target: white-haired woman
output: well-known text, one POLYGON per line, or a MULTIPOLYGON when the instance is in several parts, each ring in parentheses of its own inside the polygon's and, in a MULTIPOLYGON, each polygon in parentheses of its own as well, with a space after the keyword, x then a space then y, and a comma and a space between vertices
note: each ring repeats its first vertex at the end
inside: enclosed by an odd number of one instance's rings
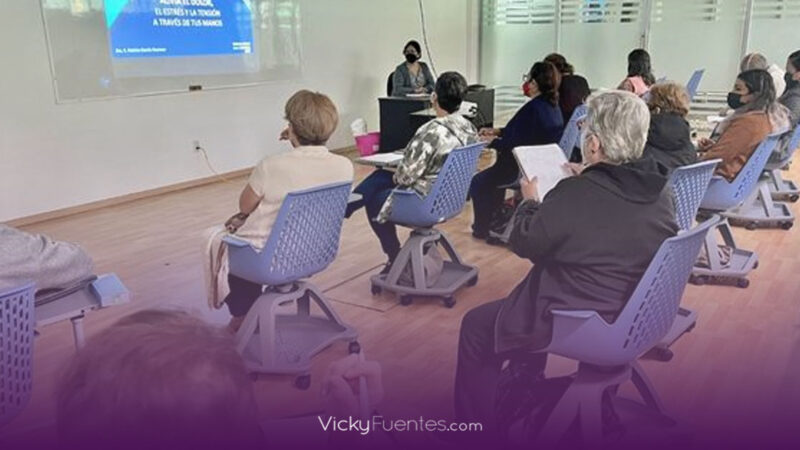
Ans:
POLYGON ((546 355, 530 353, 547 347, 551 338, 552 328, 551 310, 595 310, 608 322, 613 322, 624 306, 662 242, 678 232, 665 170, 650 159, 641 159, 648 132, 650 114, 645 103, 634 94, 613 90, 591 98, 588 104, 588 113, 582 133, 583 160, 586 165, 582 172, 562 181, 540 201, 535 182, 521 182, 525 199, 517 214, 511 238, 512 249, 519 256, 536 264, 527 276, 506 298, 474 308, 465 315, 461 325, 455 391, 456 412, 458 420, 497 424, 494 416, 496 391, 503 363, 508 360, 520 367, 525 367, 536 376, 544 369, 546 355))

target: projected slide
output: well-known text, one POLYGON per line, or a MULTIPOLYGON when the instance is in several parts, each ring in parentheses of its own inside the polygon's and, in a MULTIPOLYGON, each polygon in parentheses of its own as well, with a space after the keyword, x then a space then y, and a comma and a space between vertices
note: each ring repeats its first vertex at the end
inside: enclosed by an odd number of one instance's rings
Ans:
POLYGON ((104 0, 106 21, 110 39, 111 55, 113 59, 194 56, 231 55, 250 54, 254 52, 253 13, 250 0, 104 0))

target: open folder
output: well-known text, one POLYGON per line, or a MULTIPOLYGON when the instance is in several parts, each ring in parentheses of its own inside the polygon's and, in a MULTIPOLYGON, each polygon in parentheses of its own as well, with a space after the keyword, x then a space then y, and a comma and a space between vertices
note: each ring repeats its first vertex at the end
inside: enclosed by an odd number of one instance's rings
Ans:
POLYGON ((548 192, 555 187, 558 182, 570 175, 568 171, 564 166, 568 162, 564 153, 558 145, 554 144, 547 144, 549 145, 516 147, 512 151, 520 168, 523 177, 530 181, 534 177, 538 179, 538 190, 539 196, 542 200, 548 192))

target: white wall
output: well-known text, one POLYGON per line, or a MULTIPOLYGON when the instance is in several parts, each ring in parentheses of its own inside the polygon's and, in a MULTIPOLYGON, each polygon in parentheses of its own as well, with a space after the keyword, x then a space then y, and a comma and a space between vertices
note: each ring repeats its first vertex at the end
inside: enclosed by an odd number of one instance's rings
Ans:
MULTIPOLYGON (((56 105, 54 96, 40 9, 37 0, 3 0, 0 6, 0 134, 0 221, 31 215, 209 176, 201 156, 192 150, 192 140, 200 140, 217 170, 223 172, 251 166, 264 156, 287 148, 275 140, 283 126, 282 107, 289 94, 302 87, 328 93, 340 108, 341 124, 330 144, 333 149, 353 144, 348 124, 357 117, 366 118, 372 130, 378 127, 377 97, 385 94, 386 77, 402 59, 402 46, 410 37, 422 41, 417 0, 303 0, 304 79, 296 82, 276 83, 257 87, 149 97, 56 105)), ((426 0, 429 40, 438 71, 458 70, 475 80, 476 57, 474 0, 426 0)))

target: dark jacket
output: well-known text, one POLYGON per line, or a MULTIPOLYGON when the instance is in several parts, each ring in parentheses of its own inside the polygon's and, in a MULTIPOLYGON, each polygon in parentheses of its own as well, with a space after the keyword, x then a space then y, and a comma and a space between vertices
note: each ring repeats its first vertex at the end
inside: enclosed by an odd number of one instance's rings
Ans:
POLYGON ((686 120, 677 114, 669 113, 658 113, 651 116, 649 132, 643 156, 645 158, 651 158, 665 166, 671 171, 679 167, 697 162, 697 151, 691 140, 691 133, 690 126, 686 120))
POLYGON ((671 190, 665 188, 667 181, 665 169, 649 159, 621 165, 597 164, 586 169, 581 175, 563 180, 546 196, 541 204, 526 202, 519 207, 511 237, 512 249, 516 254, 533 262, 535 266, 503 303, 495 327, 497 353, 522 348, 538 350, 548 346, 552 333, 552 310, 595 310, 608 322, 613 322, 623 308, 662 242, 677 233, 671 190))
POLYGON ((800 84, 798 84, 785 90, 778 100, 782 104, 789 110, 790 116, 790 124, 792 127, 796 127, 800 121, 800 84))
POLYGON ((493 140, 489 147, 497 151, 496 169, 508 177, 516 177, 519 171, 518 166, 512 152, 515 147, 558 143, 563 132, 564 124, 562 115, 559 106, 555 106, 541 97, 536 97, 522 106, 504 128, 501 137, 493 140))
POLYGON ((417 86, 413 81, 407 65, 405 62, 398 65, 393 75, 392 90, 392 96, 403 96, 415 92, 416 87, 424 87, 428 93, 432 93, 435 88, 435 80, 427 64, 420 61, 420 70, 424 80, 424 84, 417 86))
POLYGON ((588 82, 585 78, 579 75, 565 75, 562 79, 559 89, 559 103, 561 110, 564 124, 568 123, 575 109, 580 105, 584 103, 591 92, 588 82))

